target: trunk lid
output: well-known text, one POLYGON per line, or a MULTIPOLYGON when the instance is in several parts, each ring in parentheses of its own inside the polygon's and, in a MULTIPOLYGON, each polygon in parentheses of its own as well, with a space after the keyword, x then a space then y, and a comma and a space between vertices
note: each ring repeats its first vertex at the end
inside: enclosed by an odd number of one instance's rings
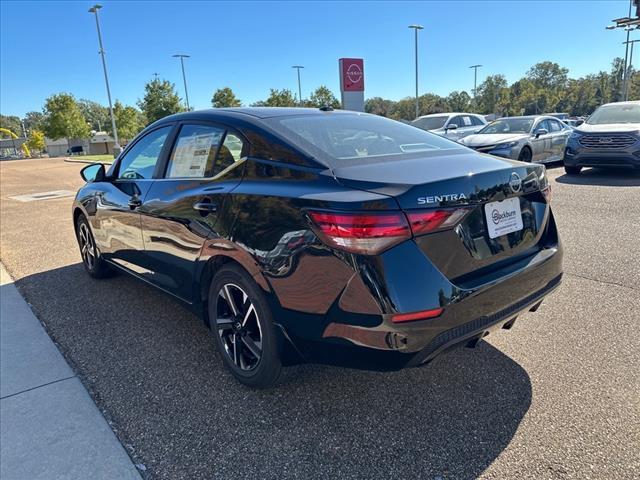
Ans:
POLYGON ((460 207, 468 207, 469 211, 454 228, 415 237, 414 240, 423 252, 449 279, 462 283, 472 282, 498 268, 539 251, 545 243, 543 236, 548 217, 547 203, 540 190, 540 183, 545 174, 544 167, 481 154, 466 149, 448 153, 396 161, 361 164, 334 169, 337 180, 345 186, 391 196, 405 212, 460 207), (491 202, 499 202, 511 198, 518 198, 522 221, 522 229, 491 239, 485 205, 491 202))

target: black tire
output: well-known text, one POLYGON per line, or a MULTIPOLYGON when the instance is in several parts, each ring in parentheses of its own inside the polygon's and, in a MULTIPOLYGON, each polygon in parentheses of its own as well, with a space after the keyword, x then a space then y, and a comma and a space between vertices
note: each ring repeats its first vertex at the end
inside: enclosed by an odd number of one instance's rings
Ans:
POLYGON ((76 224, 76 235, 83 263, 84 267, 88 274, 94 278, 100 279, 109 276, 112 272, 108 265, 102 257, 96 245, 89 223, 84 215, 80 215, 77 219, 76 224))
POLYGON ((518 157, 518 160, 523 162, 530 163, 531 163, 532 159, 532 152, 530 148, 528 147, 523 147, 518 157))
POLYGON ((564 167, 566 174, 572 175, 576 175, 580 174, 582 167, 578 166, 571 166, 565 165, 564 167))
POLYGON ((282 372, 282 364, 279 357, 277 339, 272 315, 263 292, 251 277, 239 265, 228 265, 221 268, 214 277, 210 286, 208 298, 208 310, 212 333, 225 365, 237 380, 246 385, 255 388, 269 388, 276 384, 282 372), (233 298, 233 303, 228 302, 228 298, 233 298))

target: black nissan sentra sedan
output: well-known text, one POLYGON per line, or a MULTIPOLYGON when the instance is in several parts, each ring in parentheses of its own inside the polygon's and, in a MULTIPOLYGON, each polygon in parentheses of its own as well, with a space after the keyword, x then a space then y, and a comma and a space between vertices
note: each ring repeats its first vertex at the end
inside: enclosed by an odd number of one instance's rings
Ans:
POLYGON ((537 309, 544 297, 558 286, 562 275, 562 251, 550 205, 550 190, 544 167, 482 154, 446 139, 402 123, 372 115, 327 109, 235 108, 182 113, 159 120, 137 135, 107 172, 97 163, 81 170, 87 184, 80 189, 73 206, 73 219, 85 268, 92 277, 100 278, 121 269, 190 304, 209 325, 226 366, 239 381, 257 388, 276 383, 283 367, 304 361, 380 370, 423 365, 454 345, 473 345, 493 329, 511 327, 520 313, 537 309))

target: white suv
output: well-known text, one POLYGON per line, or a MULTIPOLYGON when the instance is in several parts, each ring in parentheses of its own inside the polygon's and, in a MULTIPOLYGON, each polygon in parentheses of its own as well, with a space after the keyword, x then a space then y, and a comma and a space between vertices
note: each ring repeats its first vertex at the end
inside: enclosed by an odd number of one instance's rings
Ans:
POLYGON ((411 123, 414 126, 448 138, 452 140, 457 141, 468 135, 474 134, 484 127, 487 123, 483 116, 477 114, 453 112, 454 113, 444 113, 432 114, 419 117, 411 123))

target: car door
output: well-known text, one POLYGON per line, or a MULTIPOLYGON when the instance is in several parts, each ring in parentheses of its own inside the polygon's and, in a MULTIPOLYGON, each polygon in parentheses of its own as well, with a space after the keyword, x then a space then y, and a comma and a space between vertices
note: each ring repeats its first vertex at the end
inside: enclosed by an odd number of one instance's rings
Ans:
POLYGON ((163 177, 154 183, 140 208, 144 245, 149 262, 150 278, 153 283, 188 302, 194 301, 194 278, 203 245, 208 238, 215 238, 225 234, 216 231, 217 220, 227 193, 237 186, 241 180, 247 143, 239 133, 222 125, 205 122, 185 122, 180 125, 171 150, 166 159, 163 177))
POLYGON ((166 125, 153 130, 138 139, 122 153, 109 173, 109 180, 97 195, 95 215, 92 222, 96 244, 105 258, 137 273, 144 269, 144 246, 142 238, 139 208, 151 187, 156 167, 165 149, 173 125, 166 125))
POLYGON ((532 148, 532 162, 544 162, 549 158, 551 150, 551 139, 550 126, 547 119, 543 119, 534 126, 531 140, 532 148), (543 129, 548 132, 544 134, 537 133, 543 129))
POLYGON ((456 132, 458 140, 463 138, 474 133, 480 129, 474 125, 473 118, 469 115, 463 115, 459 116, 461 124, 460 123, 456 132))
POLYGON ((452 140, 457 141, 459 138, 458 130, 460 129, 462 124, 462 120, 461 116, 456 116, 449 119, 445 126, 445 137, 452 140), (451 128, 452 125, 456 125, 456 128, 451 128))
POLYGON ((552 144, 551 147, 551 154, 547 161, 560 161, 563 157, 565 148, 571 128, 557 120, 548 120, 551 127, 552 144))

